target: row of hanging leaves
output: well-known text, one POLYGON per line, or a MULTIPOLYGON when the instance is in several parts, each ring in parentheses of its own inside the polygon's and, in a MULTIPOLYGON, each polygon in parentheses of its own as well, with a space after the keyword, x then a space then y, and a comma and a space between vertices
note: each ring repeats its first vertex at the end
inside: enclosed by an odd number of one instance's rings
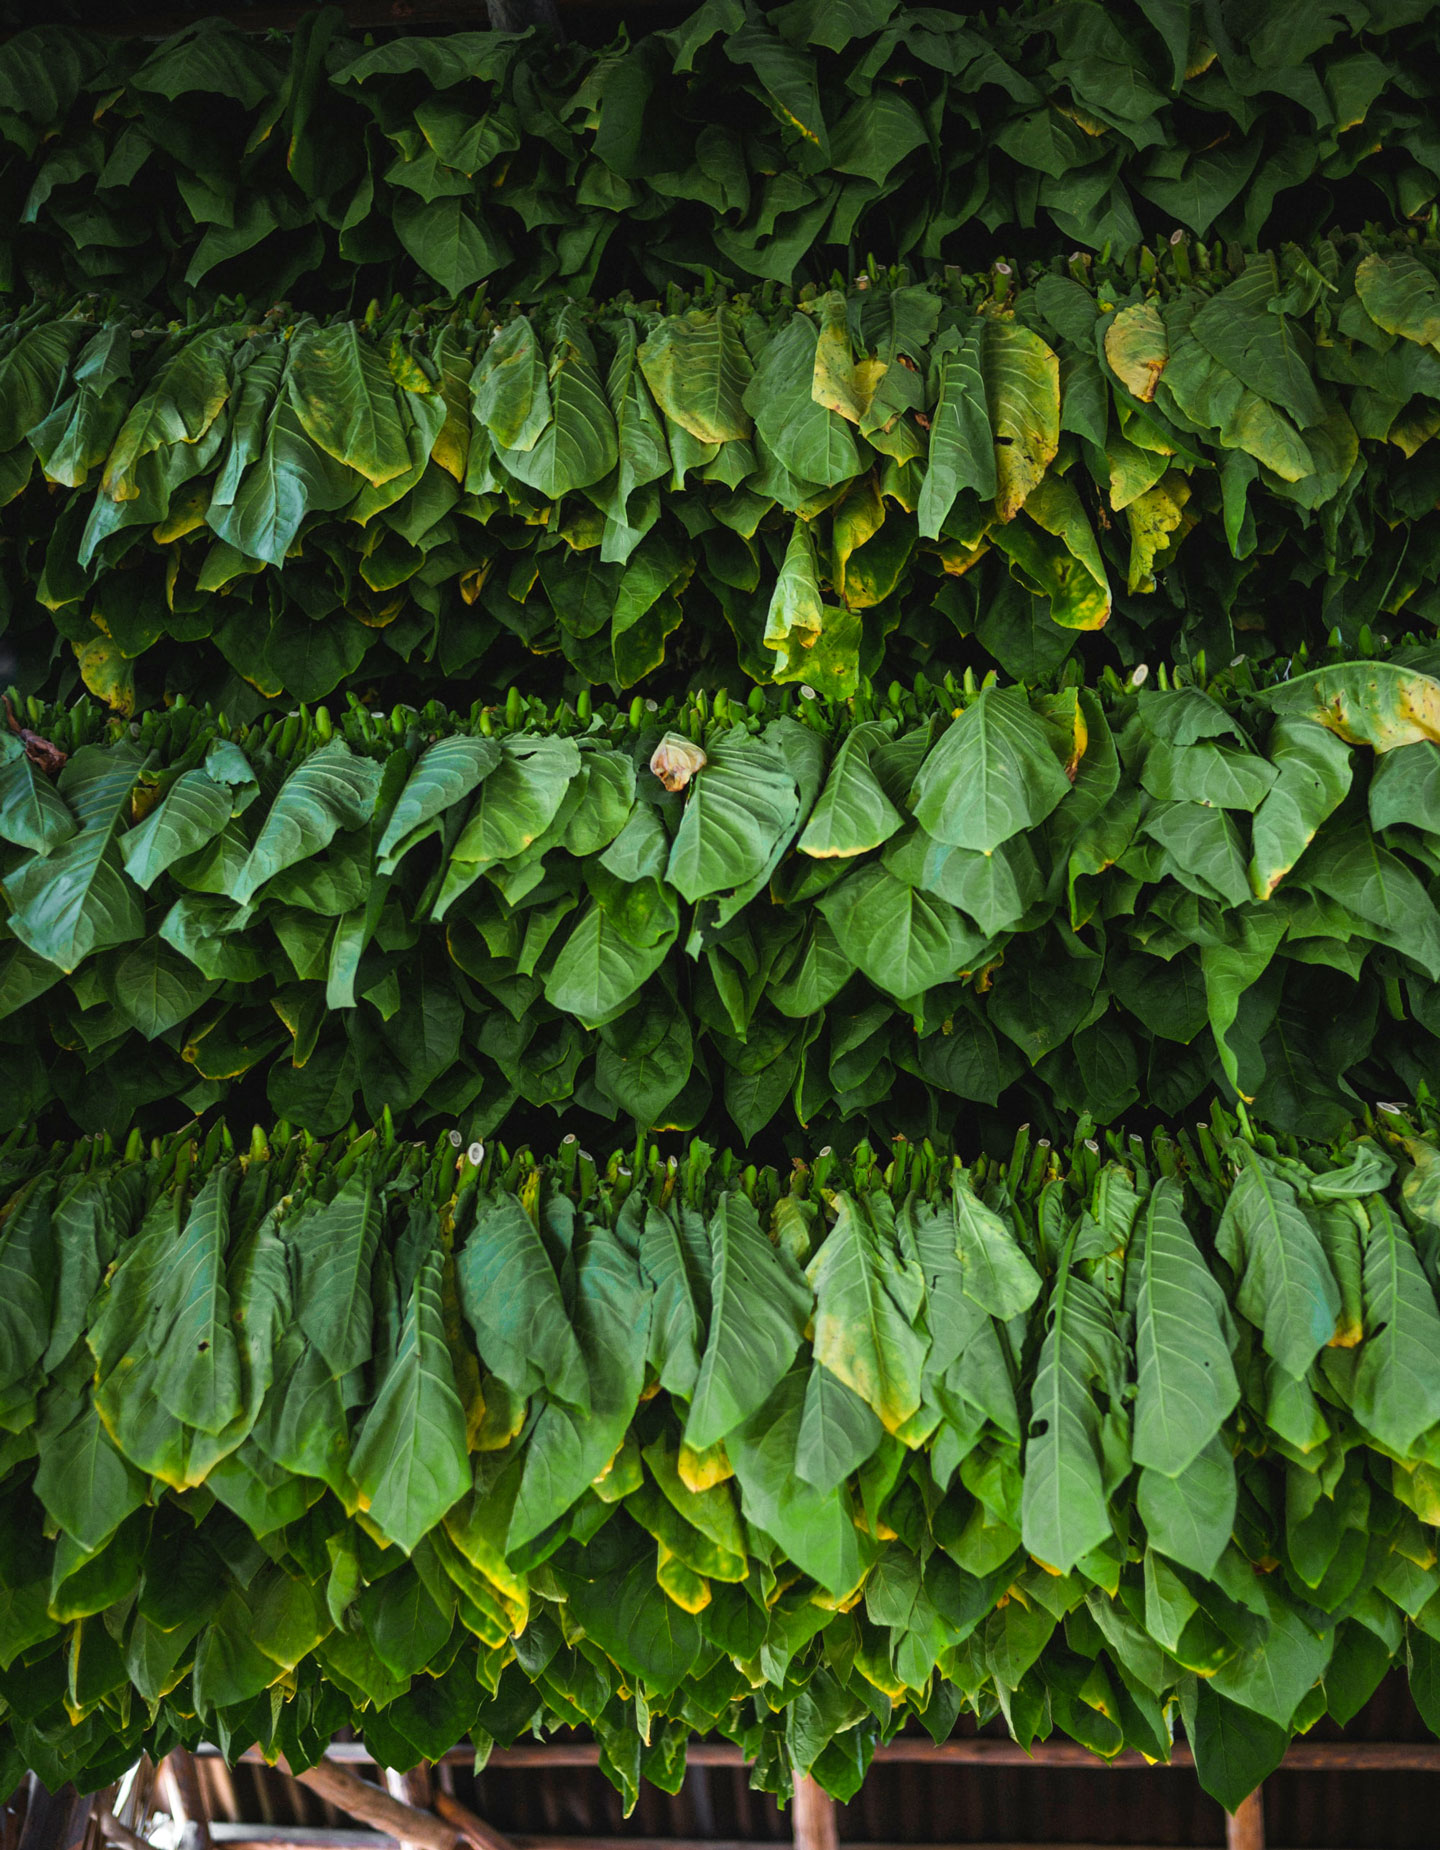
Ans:
POLYGON ((1343 633, 1386 610, 1429 626, 1436 597, 1428 549, 1407 544, 1432 498, 1424 447, 1440 425, 1440 292, 1434 246, 1353 242, 1248 258, 1240 269, 1182 282, 1169 264, 1127 288, 1050 271, 1020 290, 877 283, 768 307, 748 298, 685 310, 564 307, 543 315, 244 321, 233 307, 168 329, 35 308, 0 331, 0 497, 12 503, 5 566, 16 638, 34 657, 29 687, 48 674, 57 625, 91 690, 127 711, 147 681, 169 687, 195 654, 267 697, 321 698, 358 671, 453 677, 503 634, 544 655, 560 649, 583 679, 625 688, 660 668, 685 608, 682 663, 704 648, 758 679, 795 680, 847 694, 893 650, 922 649, 936 607, 1020 675, 1054 663, 1118 609, 1119 650, 1173 654, 1187 627, 1220 658, 1343 633), (987 557, 995 567, 972 604, 966 579, 987 557), (1269 619, 1276 592, 1295 615, 1269 619))
POLYGON ((1195 1135, 1034 1146, 967 1169, 926 1148, 760 1173, 701 1145, 596 1165, 573 1144, 555 1161, 396 1143, 386 1128, 327 1146, 283 1129, 237 1157, 227 1134, 46 1152, 12 1138, 0 1159, 0 1774, 102 1785, 137 1755, 204 1738, 313 1764, 337 1725, 354 1724, 384 1763, 403 1768, 472 1734, 481 1755, 534 1725, 589 1724, 630 1805, 643 1775, 677 1790, 691 1731, 715 1729, 742 1746, 762 1785, 784 1791, 793 1768, 850 1797, 875 1748, 914 1715, 941 1741, 962 1713, 1004 1718, 1022 1744, 1060 1730, 1097 1752, 1167 1760, 1180 1721, 1207 1789, 1231 1808, 1321 1715, 1348 1720, 1391 1665, 1407 1663, 1421 1713, 1440 1727, 1439 1381, 1440 1154, 1432 1137, 1389 1106, 1377 1125, 1329 1150, 1245 1137, 1222 1114, 1195 1135))
POLYGON ((34 718, 47 746, 0 734, 1 1004, 11 1125, 44 1110, 113 1131, 267 1090, 273 1111, 320 1134, 342 1128, 356 1109, 487 1135, 513 1112, 540 1107, 750 1139, 762 1129, 929 1134, 965 1099, 1020 1115, 1087 1112, 1109 1124, 1139 1103, 1172 1116, 1215 1094, 1246 1099, 1276 1129, 1329 1136, 1363 1097, 1414 1091, 1434 1069, 1440 972, 1440 682, 1410 666, 1347 662, 1263 685, 1074 686, 1037 694, 987 681, 833 704, 780 690, 677 707, 542 711, 517 700, 466 721, 436 710, 304 715, 237 729, 186 706, 127 727, 91 705, 34 718))
POLYGON ((514 34, 471 32, 380 42, 346 30, 338 6, 305 13, 291 35, 262 35, 210 20, 159 44, 42 25, 0 46, 0 280, 6 287, 115 287, 179 306, 219 291, 274 296, 294 290, 318 308, 394 287, 452 294, 485 280, 499 300, 532 300, 546 288, 645 292, 672 282, 816 279, 864 254, 931 263, 990 249, 1127 246, 1178 228, 1255 245, 1285 231, 1424 217, 1438 194, 1430 127, 1435 21, 1426 0, 1356 0, 1336 10, 1215 9, 1192 0, 1148 0, 1123 14, 1096 4, 1024 4, 985 16, 872 0, 838 9, 821 0, 710 0, 678 27, 593 49, 514 34))

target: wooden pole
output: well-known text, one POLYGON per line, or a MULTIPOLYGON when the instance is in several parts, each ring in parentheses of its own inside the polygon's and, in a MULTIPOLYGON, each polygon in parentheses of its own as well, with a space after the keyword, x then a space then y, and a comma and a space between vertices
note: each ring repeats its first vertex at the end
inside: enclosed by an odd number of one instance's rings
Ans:
POLYGON ((213 1841, 209 1830, 208 1813, 194 1758, 187 1748, 177 1747, 165 1758, 164 1767, 168 1775, 173 1801, 173 1813, 179 1821, 190 1826, 189 1841, 194 1850, 213 1850, 213 1841))
MULTIPOLYGON (((397 1771, 393 1769, 381 1769, 385 1787, 391 1797, 420 1811, 430 1811, 433 1797, 432 1784, 428 1768, 420 1766, 407 1771, 397 1771)), ((418 1850, 411 1840, 402 1839, 399 1850, 418 1850)))
POLYGON ((25 1822, 19 1839, 19 1850, 80 1850, 87 1833, 93 1807, 92 1799, 80 1795, 72 1784, 64 1784, 53 1794, 33 1772, 30 1777, 25 1822))
POLYGON ((1262 1789, 1257 1786, 1241 1803, 1233 1813, 1227 1813, 1227 1850, 1265 1850, 1265 1837, 1262 1789))
POLYGON ((834 1801, 823 1790, 813 1778, 807 1775, 796 1775, 794 1790, 793 1839, 795 1850, 838 1850, 838 1828, 834 1801))

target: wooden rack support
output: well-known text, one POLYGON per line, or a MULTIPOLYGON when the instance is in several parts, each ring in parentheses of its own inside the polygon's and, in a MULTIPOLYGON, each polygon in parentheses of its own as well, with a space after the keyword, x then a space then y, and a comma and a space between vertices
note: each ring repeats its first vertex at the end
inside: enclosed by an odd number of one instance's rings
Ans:
MULTIPOLYGON (((459 1850, 461 1839, 454 1826, 399 1800, 330 1759, 304 1772, 292 1773, 282 1760, 280 1769, 358 1821, 418 1850, 459 1850)), ((246 1758, 260 1759, 253 1751, 246 1758)))
POLYGON ((839 1850, 839 1836, 835 1802, 810 1775, 796 1776, 793 1805, 793 1836, 794 1850, 839 1850))
MULTIPOLYGON (((927 1740, 896 1740, 876 1748, 875 1763, 956 1764, 1043 1768, 1132 1769, 1192 1769, 1194 1760, 1185 1744, 1176 1744, 1171 1761, 1154 1766, 1137 1753, 1123 1753, 1108 1761, 1075 1743, 1067 1741, 1036 1742, 1028 1751, 1011 1740, 988 1737, 964 1737, 936 1745, 927 1740)), ((1298 1741, 1291 1743, 1281 1769, 1287 1772, 1332 1771, 1440 1771, 1440 1741, 1398 1742, 1298 1741)), ((494 1748, 486 1765, 498 1771, 540 1767, 591 1767, 599 1764, 599 1747, 593 1743, 559 1741, 494 1748)), ((693 1767, 744 1765, 741 1749, 728 1742, 701 1742, 689 1745, 686 1762, 693 1767)), ((327 1749, 327 1764, 378 1765, 363 1742, 340 1742, 327 1749)), ((436 1764, 473 1765, 474 1752, 470 1746, 456 1746, 436 1764)), ((202 1746, 197 1753, 218 1756, 218 1747, 202 1746)))
POLYGON ((1258 1788, 1245 1798, 1235 1812, 1227 1814, 1227 1850, 1265 1850, 1265 1834, 1262 1789, 1258 1788))

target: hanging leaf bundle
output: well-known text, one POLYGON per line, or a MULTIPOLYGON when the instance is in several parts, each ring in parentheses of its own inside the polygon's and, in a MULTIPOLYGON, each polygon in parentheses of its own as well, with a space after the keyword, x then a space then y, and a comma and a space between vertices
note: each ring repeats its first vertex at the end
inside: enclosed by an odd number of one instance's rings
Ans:
POLYGON ((1023 5, 978 16, 881 0, 837 12, 823 0, 710 0, 673 31, 639 33, 599 50, 490 31, 366 42, 334 8, 303 15, 292 35, 252 35, 224 21, 204 21, 158 44, 43 25, 0 46, 0 278, 9 288, 115 288, 179 306, 231 292, 326 307, 392 289, 450 296, 485 282, 496 300, 533 300, 544 291, 642 293, 699 279, 818 281, 866 256, 928 264, 1080 247, 1125 249, 1176 229, 1255 246, 1328 226, 1423 219, 1438 197, 1432 140, 1434 15, 1426 0, 1362 0, 1332 11, 1023 5))
POLYGON ((678 1790, 691 1732, 713 1730, 741 1744, 761 1786, 782 1791, 794 1766, 849 1798, 876 1748, 914 1716, 940 1742, 963 1714, 1004 1718, 1025 1745, 1058 1728, 1106 1757, 1127 1747, 1164 1762, 1181 1725, 1206 1789, 1232 1807, 1322 1714, 1346 1720, 1397 1662, 1432 1724, 1440 1656, 1440 1411, 1436 1140, 1394 1107, 1379 1123, 1328 1148, 1243 1137, 1223 1114, 1193 1135, 1029 1146, 967 1168, 926 1148, 758 1171, 699 1143, 667 1161, 646 1146, 600 1170, 573 1142, 554 1160, 396 1142, 388 1129, 325 1145, 283 1130, 237 1154, 226 1134, 45 1152, 13 1139, 0 1153, 0 1471, 0 1772, 102 1785, 138 1754, 204 1738, 312 1764, 346 1722, 392 1767, 437 1757, 468 1732, 483 1753, 536 1725, 592 1727, 604 1769, 634 1805, 640 1776, 678 1790))
POLYGON ((942 1135, 957 1113, 992 1107, 1053 1126, 1080 1111, 1107 1125, 1142 1107, 1173 1117, 1217 1095, 1251 1103, 1264 1123, 1304 1136, 1330 1136, 1363 1098, 1410 1093, 1435 1075, 1440 971, 1440 682, 1412 666, 1346 662, 1243 692, 1233 685, 930 688, 838 704, 756 689, 751 710, 698 700, 669 709, 483 710, 468 723, 434 709, 229 726, 186 707, 129 728, 88 707, 36 721, 64 766, 52 777, 14 734, 0 737, 1 1034, 7 1043, 9 1124, 44 1113, 112 1131, 264 1095, 275 1113, 320 1134, 383 1115, 485 1137, 523 1108, 750 1139, 759 1132, 942 1135))
POLYGON ((1340 636, 1352 649, 1387 627, 1430 635, 1438 613, 1433 546, 1413 536, 1432 502, 1427 444, 1440 425, 1440 258, 1431 243, 1342 240, 1180 277, 1172 256, 1141 278, 1042 272, 1015 292, 986 277, 929 288, 891 279, 787 302, 713 301, 672 314, 629 304, 493 318, 395 313, 372 321, 244 320, 233 306, 188 325, 32 309, 0 332, 0 494, 10 501, 0 574, 21 682, 37 692, 61 673, 128 713, 163 688, 254 712, 267 698, 321 699, 356 674, 419 691, 473 671, 626 688, 652 676, 802 681, 841 695, 884 666, 994 660, 1020 678, 1050 673, 1073 651, 1091 662, 1274 654, 1340 636))

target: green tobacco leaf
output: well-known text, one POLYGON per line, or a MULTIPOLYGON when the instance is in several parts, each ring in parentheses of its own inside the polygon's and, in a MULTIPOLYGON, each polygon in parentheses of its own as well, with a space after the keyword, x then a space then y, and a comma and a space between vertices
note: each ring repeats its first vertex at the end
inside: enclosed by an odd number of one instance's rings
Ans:
POLYGON ((903 818, 886 795, 870 767, 868 752, 874 736, 861 727, 847 734, 830 765, 826 782, 796 845, 799 850, 816 858, 849 858, 880 846, 902 826, 903 818))
POLYGON ((1217 1437, 1181 1472, 1172 1477, 1149 1467, 1139 1471, 1136 1495, 1137 1507, 1153 1548, 1202 1575, 1210 1576, 1232 1535, 1237 1503, 1235 1464, 1222 1439, 1217 1437))
POLYGON ((796 1442, 795 1470, 805 1483, 824 1496, 829 1496, 876 1451, 886 1430, 866 1400, 837 1375, 817 1362, 812 1368, 808 1379, 796 1442))
POLYGON ((1326 834, 1307 855, 1299 874, 1304 881, 1377 929, 1376 933, 1420 966, 1432 981, 1440 981, 1440 915, 1420 879, 1398 857, 1389 853, 1361 826, 1326 834))
POLYGON ((937 538, 958 495, 968 489, 986 501, 995 496, 998 483, 996 449, 987 406, 983 363, 985 324, 977 319, 941 361, 938 397, 931 418, 927 467, 917 508, 918 529, 922 537, 937 538))
POLYGON ((441 917, 454 896, 490 865, 520 855, 542 835, 555 818, 572 780, 580 773, 580 754, 573 740, 520 735, 502 741, 503 760, 483 781, 452 853, 451 868, 436 907, 436 917, 441 917))
POLYGON ((1234 1148, 1244 1164, 1227 1203, 1215 1237, 1220 1255, 1241 1275, 1238 1308, 1261 1332, 1266 1352, 1293 1378, 1302 1378, 1319 1351, 1332 1338, 1341 1307, 1340 1293, 1317 1234, 1288 1183, 1241 1144, 1234 1148))
POLYGON ((450 296, 459 295, 486 278, 510 258, 510 248, 461 198, 441 197, 423 201, 402 193, 396 198, 394 217, 395 233, 420 270, 450 296))
POLYGON ((532 451, 541 433, 552 421, 552 404, 544 354, 531 321, 522 314, 496 331, 477 364, 471 382, 475 415, 501 450, 532 451))
POLYGON ((737 729, 709 747, 707 764, 693 778, 683 817, 670 851, 665 877, 689 903, 742 886, 765 869, 777 844, 799 821, 799 806, 794 780, 777 754, 737 729))
POLYGON ((191 1018, 214 987, 193 964, 158 936, 145 937, 125 954, 115 969, 113 984, 115 1005, 146 1040, 154 1040, 191 1018))
POLYGON ((1303 430, 1322 421, 1326 411, 1312 375, 1313 357, 1304 338, 1285 314, 1274 312, 1278 278, 1275 259, 1267 254, 1249 258, 1244 275, 1214 296, 1192 317, 1190 334, 1259 397, 1280 408, 1303 430))
POLYGON ((1161 741, 1152 746, 1146 757, 1141 778, 1144 789, 1162 801, 1193 801, 1222 808, 1254 812, 1276 782, 1276 768, 1259 757, 1210 742, 1180 746, 1161 741))
POLYGON ((782 331, 771 339, 744 394, 744 408, 754 420, 756 436, 796 481, 829 488, 860 474, 860 457, 848 420, 813 399, 813 379, 819 331, 808 316, 796 313, 782 331))
POLYGON ((233 416, 230 451, 205 513, 206 525, 242 557, 276 567, 282 566, 307 514, 336 511, 353 499, 362 479, 332 458, 309 437, 287 392, 278 382, 278 366, 268 379, 262 365, 253 365, 233 416))
POLYGON ((287 377, 289 394, 305 431, 323 451, 377 487, 407 472, 412 464, 406 440, 406 421, 396 388, 377 346, 362 338, 354 322, 299 334, 292 343, 287 377))
POLYGON ((589 1581, 570 1580, 570 1602, 583 1619, 587 1632, 653 1694, 665 1696, 682 1684, 704 1647, 703 1635, 694 1617, 665 1596, 657 1585, 652 1560, 635 1561, 622 1575, 589 1581))
POLYGON ((640 1279, 633 1259, 607 1231, 592 1225, 576 1241, 575 1330, 588 1375, 590 1404, 585 1412, 548 1394, 527 1443, 523 1477, 508 1530, 508 1547, 512 1550, 536 1536, 562 1515, 614 1459, 636 1410, 642 1388, 649 1335, 650 1291, 640 1279))
POLYGON ((523 1398, 544 1386, 553 1400, 563 1401, 583 1413, 589 1409, 590 1375, 551 1260, 537 1228, 517 1198, 506 1195, 490 1206, 471 1232, 456 1264, 462 1304, 476 1334, 483 1360, 523 1398))
POLYGON ((954 847, 933 841, 917 827, 892 844, 881 859, 890 872, 908 884, 917 886, 969 914, 988 937, 1014 927, 1044 894, 1044 882, 1029 835, 1019 833, 990 853, 954 847))
POLYGON ((10 907, 9 932, 33 953, 70 972, 93 952, 140 937, 145 925, 136 894, 123 872, 115 833, 144 760, 133 747, 83 747, 65 766, 60 791, 80 828, 42 857, 38 855, 4 878, 3 889, 10 907))
POLYGON ((691 1208, 674 1205, 664 1210, 652 1206, 646 1212, 639 1250, 641 1269, 654 1291, 649 1360, 666 1390, 689 1399, 694 1393, 709 1321, 709 1297, 712 1257, 705 1220, 691 1208))
POLYGON ((43 1186, 24 1200, 0 1236, 0 1333, 5 1339, 0 1354, 0 1397, 20 1384, 45 1354, 49 1344, 56 1277, 55 1257, 50 1246, 51 1189, 43 1186))
POLYGON ((175 1246, 166 1256, 163 1284, 153 1303, 150 1340, 158 1362, 152 1389, 176 1420, 206 1433, 217 1434, 242 1412, 240 1358, 232 1322, 232 1309, 225 1274, 231 1176, 219 1168, 198 1194, 175 1246))
POLYGON ((145 457, 176 445, 197 445, 214 423, 231 393, 227 365, 235 345, 235 330, 221 327, 200 334, 186 343, 163 369, 148 392, 132 408, 121 426, 106 461, 101 483, 102 492, 115 501, 135 500, 142 494, 137 467, 145 457))
POLYGON ((297 1310, 299 1328, 318 1353, 330 1375, 339 1380, 368 1361, 372 1353, 374 1310, 372 1295, 372 1270, 381 1228, 381 1206, 373 1174, 363 1168, 347 1179, 328 1204, 311 1206, 286 1229, 296 1259, 299 1283, 297 1310))
POLYGON ((381 873, 390 873, 441 812, 467 797, 502 761, 502 748, 493 738, 460 736, 438 740, 426 750, 412 770, 377 844, 378 866, 381 873))
POLYGON ((711 1223, 712 1268, 710 1325, 684 1435, 686 1445, 699 1452, 730 1434, 765 1401, 793 1360, 810 1314, 811 1296, 796 1271, 764 1237, 752 1207, 741 1198, 727 1197, 711 1223))
POLYGON ((119 849, 128 877, 143 890, 147 892, 158 878, 179 859, 208 845, 232 820, 233 798, 229 787, 212 779, 203 769, 182 772, 144 821, 120 837, 119 849))
POLYGON ((1289 1742, 1288 1730, 1215 1692, 1201 1678, 1197 1684, 1195 1726, 1190 1732, 1199 1782, 1205 1791, 1230 1812, 1237 1812, 1242 1802, 1279 1766, 1289 1742))
POLYGON ((1368 316, 1384 331, 1410 341, 1440 349, 1440 289, 1432 272, 1412 255, 1402 252, 1383 254, 1374 251, 1360 260, 1355 277, 1355 291, 1368 316))
POLYGON ((378 795, 382 768, 372 760, 356 756, 342 740, 335 740, 315 752, 285 780, 234 883, 231 896, 243 906, 265 882, 284 869, 321 852, 340 830, 358 828, 371 818, 378 795))
POLYGON ((593 902, 574 927, 545 979, 545 994, 551 1006, 592 1026, 610 1021, 630 1003, 647 979, 663 964, 678 933, 679 921, 673 903, 668 909, 668 925, 643 946, 635 944, 606 908, 593 902))
MULTIPOLYGON (((1370 777, 1368 795, 1368 810, 1372 828, 1383 829, 1397 825, 1422 828, 1427 834, 1440 833, 1440 748, 1426 740, 1390 751, 1378 758, 1370 777)), ((1348 766, 1349 754, 1344 752, 1343 743, 1326 734, 1348 766)))
POLYGON ((817 903, 843 955, 880 988, 895 996, 914 997, 939 984, 957 980, 984 942, 980 937, 967 931, 954 907, 898 880, 883 867, 869 862, 824 894, 817 903))
POLYGON ((1094 1286, 1071 1270, 1076 1234, 1072 1229, 1054 1281, 1047 1329, 1031 1396, 1022 1506, 1022 1530, 1025 1546, 1037 1559, 1064 1574, 1112 1534, 1102 1468, 1100 1414, 1093 1392, 1094 1383, 1114 1383, 1121 1368, 1118 1343, 1107 1305, 1094 1286))
POLYGON ((123 1456, 107 1432, 88 1390, 76 1418, 58 1431, 51 1430, 48 1418, 38 1433, 40 1455, 34 1487, 48 1514, 82 1548, 92 1553, 100 1548, 131 1512, 144 1504, 148 1487, 144 1476, 123 1456))
POLYGON ((1025 696, 1015 691, 986 687, 943 735, 922 766, 914 788, 916 819, 933 839, 953 846, 989 852, 1013 835, 1044 820, 1068 792, 1071 786, 1025 696))
POLYGON ((497 444, 497 455, 510 474, 552 500, 600 481, 616 465, 618 440, 614 417, 605 397, 595 351, 577 311, 567 306, 558 316, 549 373, 551 416, 530 449, 505 449, 497 444))
POLYGON ((442 1272, 445 1259, 438 1245, 433 1245, 417 1270, 401 1325, 398 1348, 357 1439, 351 1462, 351 1474, 374 1524, 409 1553, 471 1486, 464 1413, 455 1383, 442 1312, 442 1272))
POLYGON ((1435 1378, 1434 1358, 1440 1351, 1440 1320, 1431 1283, 1421 1264, 1410 1233, 1381 1196, 1367 1202, 1363 1283, 1366 1338, 1360 1349, 1351 1403, 1363 1426, 1399 1455, 1408 1455, 1420 1433, 1440 1419, 1440 1383, 1435 1378))
POLYGON ((775 1539, 793 1560, 832 1594, 842 1598, 855 1589, 863 1571, 859 1540, 843 1486, 822 1492, 796 1470, 807 1389, 807 1371, 798 1366, 783 1376, 751 1419, 730 1434, 727 1445, 740 1484, 745 1517, 775 1539))
POLYGON ((701 442, 718 443, 750 436, 753 425, 743 399, 754 369, 730 313, 723 305, 711 310, 696 310, 661 321, 638 349, 638 359, 647 384, 665 415, 701 442))
POLYGON ((1341 738, 1324 726, 1305 718, 1282 718, 1276 721, 1269 743, 1269 757, 1279 775, 1257 808, 1252 826, 1254 854, 1249 871, 1255 897, 1267 900, 1301 857, 1321 825, 1347 795, 1353 772, 1353 759, 1341 738))
POLYGON ((75 820, 53 783, 20 751, 0 765, 0 837, 20 847, 43 855, 75 834, 75 820))
POLYGON ((990 425, 994 436, 996 511, 1001 521, 1012 520, 1057 453, 1060 433, 1060 387, 1058 357, 1035 332, 1014 322, 992 318, 984 322, 982 366, 990 425))
POLYGON ((923 1292, 923 1281, 902 1263, 891 1239, 848 1195, 837 1197, 837 1219, 805 1274, 816 1296, 812 1342, 816 1365, 827 1369, 869 1404, 888 1432, 896 1432, 919 1409, 921 1394, 921 1374, 928 1345, 912 1321, 923 1292))
POLYGON ((1176 1181, 1161 1179, 1147 1205, 1140 1253, 1135 1335, 1138 1379, 1133 1450, 1136 1463, 1174 1477, 1186 1470, 1212 1440, 1240 1397, 1226 1332, 1228 1316, 1223 1295, 1201 1257, 1182 1215, 1183 1195, 1176 1181))
POLYGON ((961 1263, 964 1294, 988 1313, 1006 1322, 1028 1310, 1040 1293, 1041 1280, 1019 1244, 1012 1229, 975 1193, 968 1180, 957 1171, 952 1191, 955 1250, 961 1263))

